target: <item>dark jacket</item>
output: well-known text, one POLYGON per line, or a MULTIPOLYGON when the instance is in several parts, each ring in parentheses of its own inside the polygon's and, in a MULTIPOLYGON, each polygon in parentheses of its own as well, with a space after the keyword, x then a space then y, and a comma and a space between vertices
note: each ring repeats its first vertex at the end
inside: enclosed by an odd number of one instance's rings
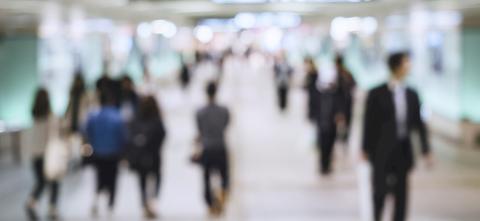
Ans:
POLYGON ((141 120, 137 119, 132 122, 130 126, 129 137, 129 143, 127 153, 127 158, 132 168, 137 170, 146 171, 155 170, 160 167, 161 159, 161 148, 165 138, 166 134, 165 128, 163 123, 160 119, 145 120, 141 120))
POLYGON ((318 112, 318 106, 319 92, 316 85, 318 77, 318 73, 311 74, 313 73, 308 73, 306 77, 305 86, 306 91, 307 89, 308 95, 308 115, 309 119, 313 120, 316 119, 318 112))
POLYGON ((373 169, 383 169, 393 162, 402 168, 408 170, 413 166, 414 162, 413 151, 411 146, 410 135, 413 130, 418 130, 421 141, 422 152, 425 154, 430 151, 426 127, 420 116, 420 102, 417 93, 410 88, 406 88, 407 122, 407 126, 408 134, 405 140, 406 145, 400 145, 397 136, 397 128, 393 95, 387 84, 384 84, 376 88, 372 89, 369 93, 366 104, 363 133, 363 149, 373 166, 373 169))
POLYGON ((337 86, 336 90, 339 107, 339 112, 340 112, 345 115, 348 126, 350 123, 353 105, 353 101, 352 92, 356 85, 356 83, 352 75, 344 70, 339 71, 343 73, 338 73, 337 78, 337 86))
POLYGON ((317 96, 317 111, 316 115, 317 125, 320 132, 324 132, 329 131, 331 132, 336 130, 336 126, 335 117, 339 112, 339 101, 335 92, 335 88, 331 88, 325 89, 320 91, 317 96))

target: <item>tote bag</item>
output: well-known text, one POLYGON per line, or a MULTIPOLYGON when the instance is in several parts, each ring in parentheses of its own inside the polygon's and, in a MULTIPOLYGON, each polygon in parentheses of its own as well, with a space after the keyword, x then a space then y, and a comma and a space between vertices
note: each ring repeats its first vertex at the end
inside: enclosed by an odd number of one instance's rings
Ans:
POLYGON ((66 174, 68 166, 68 153, 67 144, 58 137, 54 136, 49 138, 46 149, 44 159, 44 173, 47 180, 52 181, 56 181, 62 178, 66 174))

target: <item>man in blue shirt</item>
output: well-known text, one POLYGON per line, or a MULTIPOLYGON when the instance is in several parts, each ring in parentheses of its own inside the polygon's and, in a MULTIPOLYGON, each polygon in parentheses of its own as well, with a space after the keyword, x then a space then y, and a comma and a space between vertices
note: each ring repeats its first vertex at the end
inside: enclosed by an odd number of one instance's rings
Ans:
POLYGON ((111 213, 113 209, 115 197, 116 181, 118 170, 119 157, 126 139, 126 128, 122 120, 121 114, 117 107, 114 106, 114 100, 111 92, 107 91, 100 92, 100 102, 101 106, 100 110, 91 113, 88 118, 86 128, 86 136, 93 149, 93 158, 95 167, 97 171, 97 195, 96 195, 92 211, 93 215, 97 215, 97 204, 100 193, 104 190, 106 190, 109 196, 109 208, 111 213))

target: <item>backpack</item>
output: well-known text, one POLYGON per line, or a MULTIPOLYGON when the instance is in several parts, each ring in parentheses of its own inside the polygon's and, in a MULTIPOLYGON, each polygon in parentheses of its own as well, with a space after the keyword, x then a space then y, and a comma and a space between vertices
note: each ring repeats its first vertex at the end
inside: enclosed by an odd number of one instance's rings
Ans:
POLYGON ((148 134, 148 126, 140 123, 133 123, 131 127, 128 144, 127 149, 127 159, 131 168, 134 169, 140 169, 144 167, 146 162, 145 161, 148 154, 147 146, 149 137, 148 134))

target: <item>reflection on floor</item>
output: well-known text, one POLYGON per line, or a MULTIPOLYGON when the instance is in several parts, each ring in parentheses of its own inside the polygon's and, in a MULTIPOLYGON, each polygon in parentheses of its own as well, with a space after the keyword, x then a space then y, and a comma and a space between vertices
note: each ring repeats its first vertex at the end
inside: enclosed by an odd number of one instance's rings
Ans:
MULTIPOLYGON (((229 105, 234 117, 229 133, 229 145, 232 163, 233 191, 227 213, 221 220, 279 221, 288 220, 294 221, 333 220, 345 221, 368 220, 370 208, 368 177, 368 167, 357 159, 359 130, 358 119, 361 114, 361 108, 357 108, 350 145, 338 143, 335 155, 335 174, 327 178, 318 176, 313 128, 304 118, 305 94, 298 85, 290 92, 290 107, 287 113, 278 113, 275 103, 275 93, 270 72, 265 68, 243 66, 240 61, 231 61, 231 68, 225 72, 219 98, 221 102, 229 105)), ((188 92, 183 92, 176 86, 165 86, 158 91, 167 124, 168 138, 164 150, 163 181, 158 209, 161 214, 161 220, 178 221, 209 220, 202 200, 201 171, 195 165, 191 165, 188 160, 195 131, 193 116, 194 110, 205 101, 202 95, 205 79, 200 71, 188 92)), ((456 147, 439 138, 432 137, 437 162, 433 171, 426 171, 419 160, 411 182, 410 220, 421 221, 471 221, 478 220, 480 216, 480 175, 477 170, 480 166, 480 154, 456 147)), ((25 220, 23 205, 31 186, 32 179, 29 166, 2 165, 0 172, 0 220, 25 220)), ((89 168, 70 173, 62 183, 61 208, 62 220, 93 220, 90 215, 94 182, 93 171, 89 168)), ((111 218, 102 213, 98 220, 143 220, 136 175, 124 168, 118 181, 119 185, 117 206, 111 218)))

